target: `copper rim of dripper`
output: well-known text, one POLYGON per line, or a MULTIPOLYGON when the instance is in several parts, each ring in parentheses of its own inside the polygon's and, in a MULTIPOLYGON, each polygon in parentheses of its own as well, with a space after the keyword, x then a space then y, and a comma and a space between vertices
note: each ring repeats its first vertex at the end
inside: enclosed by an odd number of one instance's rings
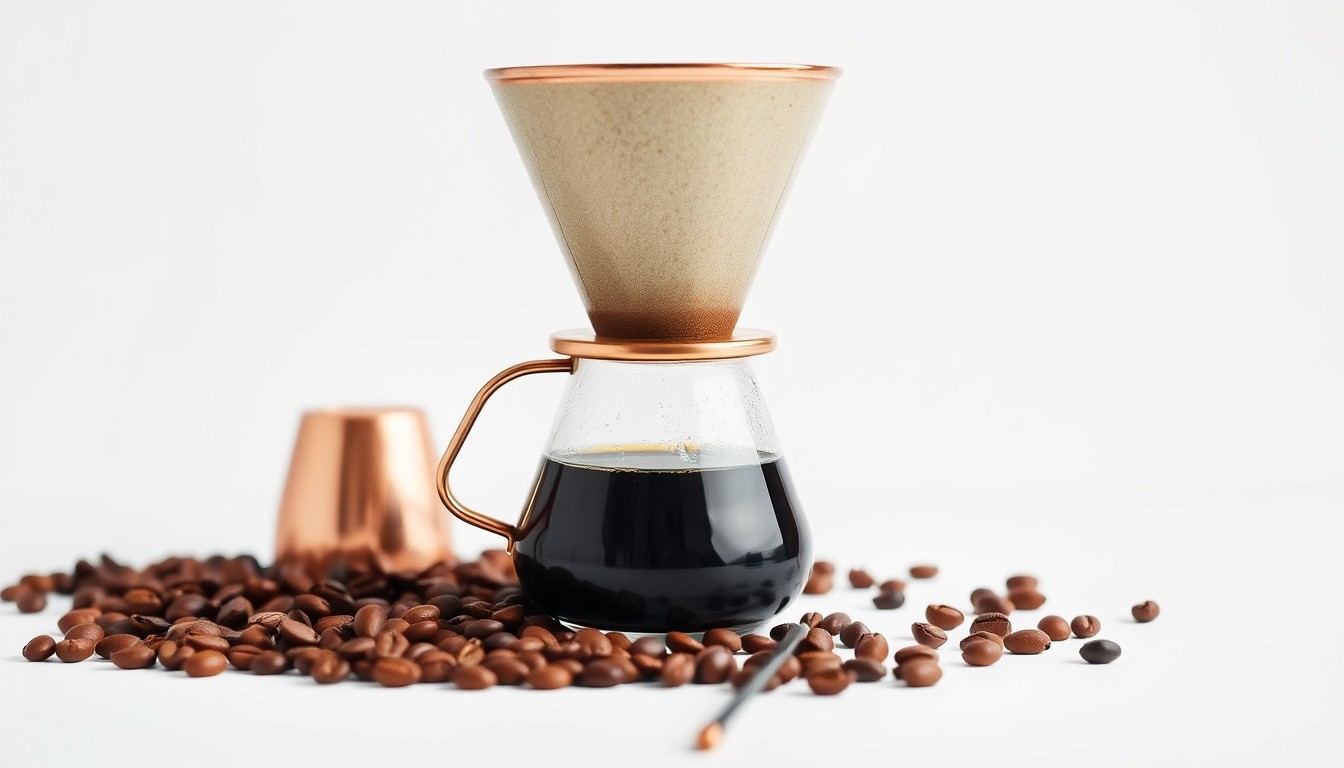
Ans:
POLYGON ((550 337, 550 349, 566 357, 622 361, 668 362, 679 361, 699 361, 740 358, 764 354, 774 350, 777 337, 772 332, 753 329, 736 329, 730 338, 718 340, 652 340, 597 337, 592 331, 583 329, 554 332, 550 337))
POLYGON ((561 81, 574 82, 619 82, 745 80, 835 80, 842 73, 838 67, 802 64, 751 63, 610 63, 606 64, 586 64, 519 66, 489 69, 484 72, 486 79, 498 83, 532 83, 561 81))

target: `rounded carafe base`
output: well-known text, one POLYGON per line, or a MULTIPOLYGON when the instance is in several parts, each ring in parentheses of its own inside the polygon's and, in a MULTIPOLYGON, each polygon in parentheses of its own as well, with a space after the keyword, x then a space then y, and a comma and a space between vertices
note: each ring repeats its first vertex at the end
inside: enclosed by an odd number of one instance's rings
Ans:
POLYGON ((760 627, 798 598, 809 573, 812 555, 810 536, 782 457, 759 453, 756 461, 715 459, 712 453, 661 450, 632 458, 627 450, 545 457, 513 551, 521 586, 538 608, 568 624, 630 633, 701 632, 715 627, 746 631, 760 627))

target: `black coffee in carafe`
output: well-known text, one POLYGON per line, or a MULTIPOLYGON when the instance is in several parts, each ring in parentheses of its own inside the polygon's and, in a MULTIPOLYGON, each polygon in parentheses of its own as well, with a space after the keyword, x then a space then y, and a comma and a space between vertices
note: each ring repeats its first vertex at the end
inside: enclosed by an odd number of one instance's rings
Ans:
POLYGON ((763 454, 759 464, 688 469, 675 455, 641 463, 666 467, 613 467, 609 456, 593 454, 544 459, 515 544, 515 561, 523 589, 537 607, 570 624, 636 632, 699 631, 715 627, 753 628, 770 619, 799 594, 811 564, 810 540, 783 459, 763 454))

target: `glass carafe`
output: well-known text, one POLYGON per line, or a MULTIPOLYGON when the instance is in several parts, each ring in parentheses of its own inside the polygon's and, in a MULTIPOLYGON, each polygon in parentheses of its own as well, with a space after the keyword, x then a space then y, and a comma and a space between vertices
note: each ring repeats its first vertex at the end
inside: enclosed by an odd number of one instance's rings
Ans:
POLYGON ((577 358, 521 364, 497 376, 478 394, 440 464, 440 493, 447 507, 461 519, 507 537, 523 589, 538 608, 571 625, 637 632, 700 631, 716 627, 751 629, 772 618, 799 595, 811 567, 810 535, 749 362, 745 358, 668 362, 643 362, 577 358), (493 391, 511 378, 541 371, 572 371, 531 492, 516 526, 465 509, 452 495, 445 477, 480 407, 493 391))

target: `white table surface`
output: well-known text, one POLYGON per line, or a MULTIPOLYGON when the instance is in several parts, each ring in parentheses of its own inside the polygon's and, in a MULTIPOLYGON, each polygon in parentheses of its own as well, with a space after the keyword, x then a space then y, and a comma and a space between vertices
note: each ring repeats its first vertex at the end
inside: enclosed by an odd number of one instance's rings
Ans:
MULTIPOLYGON (((812 511, 820 554, 839 566, 865 565, 879 577, 897 575, 916 560, 936 561, 943 570, 933 581, 911 581, 906 606, 893 612, 872 610, 869 590, 851 590, 842 575, 835 591, 823 597, 806 597, 787 613, 842 610, 888 636, 894 648, 911 643, 909 626, 930 602, 963 603, 971 590, 1023 570, 1037 574, 1049 602, 1039 611, 1013 613, 1014 626, 1030 626, 1047 613, 1098 615, 1104 637, 1123 645, 1123 658, 1108 666, 1086 666, 1071 639, 1034 658, 1006 656, 990 669, 967 668, 954 650, 943 652, 944 679, 931 689, 905 689, 891 680, 855 685, 835 699, 813 696, 801 681, 759 698, 738 713, 720 750, 704 755, 689 749, 698 728, 729 696, 728 686, 687 686, 670 691, 653 684, 541 692, 509 687, 468 693, 441 684, 391 690, 360 682, 325 688, 297 675, 265 679, 234 672, 201 681, 164 671, 123 672, 104 662, 27 664, 18 653, 30 636, 54 629, 64 598, 39 615, 18 615, 12 605, 0 607, 0 763, 6 766, 124 764, 162 758, 201 766, 250 764, 333 765, 788 765, 857 759, 944 765, 1327 765, 1336 757, 1333 736, 1343 713, 1344 677, 1337 654, 1344 621, 1338 608, 1340 495, 1327 493, 1268 494, 1246 498, 1088 498, 1084 495, 1019 493, 999 498, 907 499, 888 512, 812 511), (1142 626, 1128 618, 1131 603, 1156 599, 1164 610, 1158 621, 1142 626)), ((6 582, 26 569, 69 567, 76 555, 62 539, 61 511, 28 502, 22 527, 11 517, 0 532, 48 530, 48 535, 0 536, 6 582)), ((168 552, 173 544, 127 530, 106 548, 168 552)), ((464 553, 479 540, 459 534, 458 549, 464 553)))

